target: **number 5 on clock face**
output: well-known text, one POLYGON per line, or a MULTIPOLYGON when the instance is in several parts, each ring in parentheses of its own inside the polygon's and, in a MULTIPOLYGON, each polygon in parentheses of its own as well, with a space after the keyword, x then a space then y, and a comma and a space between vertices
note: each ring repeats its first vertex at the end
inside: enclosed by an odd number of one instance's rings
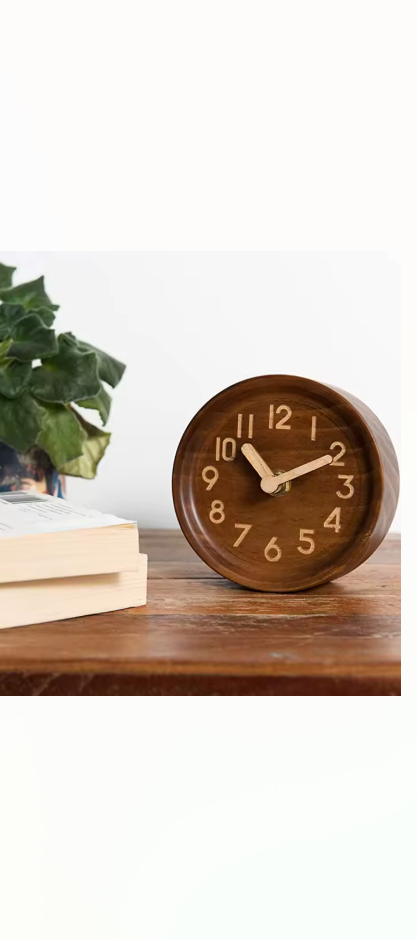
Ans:
POLYGON ((308 547, 298 546, 298 551, 304 554, 310 554, 314 552, 315 546, 315 542, 311 536, 315 534, 313 529, 300 529, 300 533, 299 538, 300 542, 304 542, 308 543, 308 547))

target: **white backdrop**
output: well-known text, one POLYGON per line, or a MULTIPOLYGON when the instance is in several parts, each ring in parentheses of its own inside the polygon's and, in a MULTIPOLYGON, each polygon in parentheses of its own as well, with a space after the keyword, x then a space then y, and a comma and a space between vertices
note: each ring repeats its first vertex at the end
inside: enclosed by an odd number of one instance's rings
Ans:
MULTIPOLYGON (((380 417, 399 452, 400 419, 399 415, 400 265, 396 254, 359 252, 1 252, 0 261, 18 266, 15 282, 45 274, 47 291, 61 307, 56 324, 60 331, 69 330, 127 362, 126 374, 115 392, 108 429, 114 434, 95 481, 69 480, 69 497, 94 507, 137 519, 141 526, 172 527, 177 525, 171 498, 171 470, 176 448, 185 426, 206 400, 228 385, 251 376, 277 372, 302 375, 339 386, 365 401, 380 417)), ((400 517, 398 512, 392 529, 400 531, 400 517)))

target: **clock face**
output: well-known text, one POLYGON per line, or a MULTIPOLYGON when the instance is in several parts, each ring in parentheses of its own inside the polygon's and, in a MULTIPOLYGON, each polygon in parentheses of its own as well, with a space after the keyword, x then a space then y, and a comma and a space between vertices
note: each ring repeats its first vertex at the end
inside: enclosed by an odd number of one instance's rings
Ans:
POLYGON ((267 376, 248 380, 230 387, 211 400, 196 416, 186 430, 178 449, 174 470, 174 503, 181 526, 192 546, 213 569, 242 585, 266 591, 288 591, 311 587, 342 574, 347 559, 358 553, 374 527, 381 499, 382 479, 378 452, 368 426, 354 406, 338 391, 309 380, 288 376, 267 376))

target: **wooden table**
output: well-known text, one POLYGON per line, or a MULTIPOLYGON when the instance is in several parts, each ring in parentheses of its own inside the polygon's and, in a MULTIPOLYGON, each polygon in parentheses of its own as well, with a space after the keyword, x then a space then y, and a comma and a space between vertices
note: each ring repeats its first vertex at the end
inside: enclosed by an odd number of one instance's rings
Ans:
POLYGON ((178 530, 158 530, 141 532, 141 550, 149 553, 149 594, 147 607, 0 631, 0 695, 400 695, 400 539, 390 535, 367 563, 341 580, 300 594, 275 595, 250 592, 219 577, 200 561, 178 530))

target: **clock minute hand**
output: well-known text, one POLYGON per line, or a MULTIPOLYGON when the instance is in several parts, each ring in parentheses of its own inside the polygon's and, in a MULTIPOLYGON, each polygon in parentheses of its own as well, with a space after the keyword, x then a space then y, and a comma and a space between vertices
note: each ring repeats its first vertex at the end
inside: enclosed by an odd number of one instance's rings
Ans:
POLYGON ((331 463, 334 458, 328 454, 281 474, 264 477, 261 481, 261 487, 263 491, 271 495, 275 493, 280 485, 284 483, 289 482, 301 476, 311 472, 331 463))
POLYGON ((246 443, 241 446, 241 451, 252 466, 262 479, 273 477, 273 472, 263 459, 254 446, 248 443, 246 443))

